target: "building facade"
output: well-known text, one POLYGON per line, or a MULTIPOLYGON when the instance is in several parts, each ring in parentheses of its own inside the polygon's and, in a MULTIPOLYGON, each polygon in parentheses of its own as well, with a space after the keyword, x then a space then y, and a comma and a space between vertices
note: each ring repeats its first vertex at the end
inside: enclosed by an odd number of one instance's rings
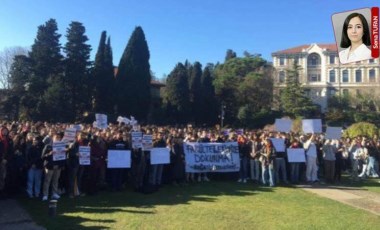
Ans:
POLYGON ((361 61, 353 63, 341 64, 339 60, 338 51, 335 43, 333 44, 316 44, 304 45, 272 53, 274 72, 274 83, 275 93, 280 93, 281 89, 286 87, 287 70, 293 69, 294 62, 301 67, 300 72, 300 82, 306 93, 310 97, 314 103, 319 105, 323 113, 327 110, 328 102, 328 98, 337 94, 341 95, 348 94, 355 96, 367 93, 380 96, 380 69, 379 58, 361 61))

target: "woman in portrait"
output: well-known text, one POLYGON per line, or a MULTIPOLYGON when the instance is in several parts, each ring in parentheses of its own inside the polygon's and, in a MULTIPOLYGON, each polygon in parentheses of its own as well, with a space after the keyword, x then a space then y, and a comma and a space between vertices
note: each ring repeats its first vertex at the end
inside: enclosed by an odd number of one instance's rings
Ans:
POLYGON ((342 36, 340 44, 340 47, 345 49, 339 52, 339 57, 342 64, 364 60, 372 58, 371 55, 371 50, 367 46, 371 46, 370 36, 370 32, 369 27, 367 21, 363 15, 359 13, 353 13, 348 15, 344 23, 342 32, 342 36))

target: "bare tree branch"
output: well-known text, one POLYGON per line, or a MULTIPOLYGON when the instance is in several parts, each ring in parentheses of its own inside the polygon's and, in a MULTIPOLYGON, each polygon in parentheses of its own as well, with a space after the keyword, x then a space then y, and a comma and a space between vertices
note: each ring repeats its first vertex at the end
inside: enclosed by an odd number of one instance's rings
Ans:
POLYGON ((17 47, 13 47, 3 48, 5 49, 0 52, 0 88, 10 89, 10 72, 13 61, 15 56, 18 55, 27 55, 28 53, 28 48, 15 46, 17 47))

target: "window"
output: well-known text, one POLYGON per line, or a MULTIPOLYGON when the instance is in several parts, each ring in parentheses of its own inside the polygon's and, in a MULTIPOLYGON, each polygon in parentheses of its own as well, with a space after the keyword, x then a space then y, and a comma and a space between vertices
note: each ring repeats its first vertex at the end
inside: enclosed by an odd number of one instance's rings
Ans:
POLYGON ((349 94, 349 93, 348 89, 343 89, 343 92, 342 90, 343 95, 348 96, 349 94))
POLYGON ((280 57, 280 64, 281 66, 285 65, 285 58, 284 57, 280 57))
POLYGON ((330 93, 329 91, 330 96, 334 96, 336 94, 336 90, 334 89, 330 89, 330 93))
POLYGON ((328 63, 332 64, 335 64, 335 55, 331 55, 329 56, 330 62, 328 63))
POLYGON ((355 82, 362 82, 362 71, 360 70, 356 70, 355 73, 355 82))
POLYGON ((320 74, 309 74, 309 81, 312 82, 317 82, 321 81, 320 74))
POLYGON ((313 67, 319 66, 321 62, 320 60, 320 56, 316 53, 313 53, 309 55, 308 58, 307 62, 308 68, 313 67))
POLYGON ((370 69, 369 72, 369 82, 375 82, 376 80, 376 78, 375 73, 376 73, 374 69, 370 69))
POLYGON ((299 63, 299 58, 297 57, 294 58, 294 62, 297 66, 299 63))
POLYGON ((346 83, 349 82, 348 70, 343 70, 342 75, 342 82, 346 83))
POLYGON ((285 81, 285 72, 284 71, 280 71, 279 74, 279 83, 284 83, 285 81))
POLYGON ((329 82, 335 82, 336 81, 335 78, 335 70, 330 70, 329 75, 329 82))
POLYGON ((374 58, 373 60, 372 58, 368 60, 368 63, 374 63, 374 58))

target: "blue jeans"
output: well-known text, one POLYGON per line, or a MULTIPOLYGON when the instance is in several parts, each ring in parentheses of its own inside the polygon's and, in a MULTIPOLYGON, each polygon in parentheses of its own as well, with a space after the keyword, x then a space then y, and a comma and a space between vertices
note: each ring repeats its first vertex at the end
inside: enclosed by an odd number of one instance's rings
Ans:
POLYGON ((151 172, 149 176, 149 180, 150 184, 155 185, 161 185, 162 174, 163 170, 163 164, 157 164, 155 165, 151 165, 151 172))
POLYGON ((268 185, 272 187, 275 186, 275 176, 274 167, 273 163, 266 166, 264 164, 262 167, 262 177, 263 183, 264 185, 268 185), (269 177, 269 182, 268 179, 268 175, 269 177))
POLYGON ((251 179, 254 180, 259 181, 260 179, 260 161, 255 159, 250 159, 250 165, 251 179))
POLYGON ((379 175, 376 169, 375 165, 378 164, 375 158, 371 156, 367 159, 369 159, 368 166, 366 173, 367 176, 373 176, 378 177, 379 175))
POLYGON ((290 164, 291 166, 291 181, 293 184, 297 184, 299 181, 299 163, 292 163, 290 164))
POLYGON ((41 183, 42 173, 42 169, 32 168, 31 167, 28 171, 27 188, 27 192, 30 197, 33 197, 33 195, 36 197, 40 196, 41 190, 41 183))
POLYGON ((247 167, 248 169, 248 158, 246 157, 242 157, 240 160, 240 179, 245 180, 243 179, 247 179, 248 172, 247 167))
POLYGON ((283 180, 284 183, 288 183, 287 178, 286 163, 284 158, 276 158, 275 171, 276 169, 276 178, 278 183, 280 179, 279 174, 280 169, 281 171, 281 172, 283 180))

